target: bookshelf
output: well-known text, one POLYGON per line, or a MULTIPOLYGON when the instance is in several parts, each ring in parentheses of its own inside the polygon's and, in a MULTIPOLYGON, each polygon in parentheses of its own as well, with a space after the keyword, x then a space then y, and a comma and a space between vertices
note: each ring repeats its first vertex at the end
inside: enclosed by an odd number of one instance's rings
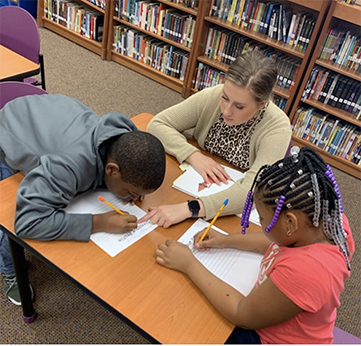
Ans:
MULTIPOLYGON (((61 35, 70 40, 100 55, 102 59, 112 60, 168 87, 180 93, 185 98, 198 91, 193 85, 199 63, 222 74, 227 71, 230 61, 225 62, 220 59, 211 58, 206 54, 209 30, 220 31, 229 34, 234 38, 242 38, 282 56, 289 62, 298 62, 299 68, 291 90, 278 84, 274 89, 274 97, 283 102, 283 109, 290 117, 291 122, 295 121, 299 108, 313 109, 320 114, 327 114, 341 124, 353 126, 360 131, 361 122, 354 113, 317 100, 303 97, 310 76, 315 68, 327 70, 334 75, 338 75, 343 79, 352 81, 357 84, 361 82, 361 70, 353 70, 336 62, 320 58, 321 51, 330 28, 339 27, 343 30, 351 30, 356 34, 360 32, 361 22, 361 7, 334 0, 236 0, 234 4, 250 1, 267 4, 275 3, 290 9, 291 14, 306 13, 313 22, 313 29, 305 49, 296 44, 292 46, 275 37, 271 37, 263 31, 261 33, 228 20, 214 15, 213 8, 219 3, 226 0, 199 0, 196 8, 188 7, 183 3, 191 3, 195 0, 160 0, 148 1, 154 6, 159 6, 180 17, 190 17, 194 19, 190 45, 187 31, 186 43, 180 41, 171 30, 166 34, 141 25, 130 15, 118 8, 123 3, 139 5, 142 1, 134 0, 67 0, 38 0, 38 24, 61 35), (116 35, 115 26, 127 32, 135 32, 140 36, 145 36, 155 41, 161 55, 165 53, 162 46, 172 46, 177 53, 181 62, 187 61, 186 68, 181 69, 181 77, 173 71, 167 73, 159 67, 147 64, 123 53, 119 46, 119 41, 115 42, 116 35), (104 17, 103 35, 100 41, 88 38, 57 22, 56 18, 49 16, 47 6, 70 2, 78 4, 95 13, 104 17)), ((360 165, 342 157, 335 155, 300 137, 293 136, 293 143, 300 146, 307 145, 315 148, 328 163, 356 177, 361 178, 360 165)), ((232 4, 233 0, 228 0, 232 4)))
MULTIPOLYGON (((351 148, 346 156, 347 144, 350 140, 351 130, 347 132, 341 132, 341 127, 349 127, 355 133, 354 142, 354 150, 357 150, 357 142, 361 128, 360 111, 360 97, 357 91, 361 84, 361 76, 360 69, 351 69, 352 63, 346 59, 341 63, 341 53, 332 55, 330 49, 336 46, 337 41, 327 41, 327 35, 332 34, 331 28, 343 33, 348 32, 359 35, 361 24, 361 7, 341 2, 332 1, 311 57, 290 113, 290 119, 294 124, 300 109, 309 110, 313 109, 315 113, 325 116, 333 121, 338 123, 339 127, 334 138, 335 153, 327 151, 327 147, 323 147, 294 134, 292 140, 294 145, 302 146, 307 145, 315 148, 329 164, 358 178, 361 179, 361 167, 358 161, 352 163, 352 155, 351 148), (338 79, 332 92, 331 87, 326 90, 322 89, 322 79, 317 80, 316 71, 327 72, 328 76, 332 75, 334 79, 338 79), (328 93, 329 99, 306 96, 305 92, 311 88, 317 91, 317 84, 319 85, 318 92, 328 93), (327 59, 321 52, 330 52, 327 59), (355 90, 355 96, 350 96, 351 90, 355 90), (348 100, 352 100, 351 105, 347 108, 348 100), (312 76, 314 76, 315 81, 312 87, 312 76), (338 62, 334 61, 337 56, 338 62), (352 89, 353 85, 357 89, 352 89)), ((327 88, 327 78, 323 87, 327 88)))
MULTIPOLYGON (((179 3, 165 0, 152 1, 150 6, 145 10, 139 2, 132 0, 130 2, 139 7, 129 9, 119 8, 121 1, 112 1, 108 2, 109 10, 109 23, 107 53, 107 59, 111 60, 136 71, 180 93, 185 96, 186 86, 191 74, 189 69, 190 63, 194 58, 195 51, 194 47, 199 45, 199 34, 201 30, 202 20, 208 10, 210 1, 200 1, 199 8, 193 8, 179 3), (171 29, 172 22, 169 19, 169 29, 167 33, 155 24, 160 10, 165 10, 171 13, 172 18, 179 17, 193 22, 193 28, 189 33, 184 31, 182 36, 185 42, 180 42, 176 36, 170 37, 176 32, 171 29), (174 68, 165 70, 161 69, 166 65, 163 57, 171 55, 170 47, 177 57, 172 60, 180 58, 180 71, 174 68), (141 42, 154 42, 154 55, 152 60, 142 57, 140 51, 141 42), (139 47, 131 54, 123 48, 125 45, 123 40, 127 40, 129 33, 135 36, 139 43, 134 43, 134 48, 139 47), (155 18, 153 23, 151 20, 144 24, 144 16, 148 18, 155 18), (119 27, 120 34, 116 36, 114 27, 119 27), (152 65, 157 63, 155 62, 154 56, 158 57, 158 65, 152 65), (147 13, 146 15, 142 16, 143 11, 147 13), (176 73, 179 72, 180 76, 176 73)), ((186 23, 182 22, 179 27, 186 27, 186 23)), ((129 45, 129 41, 125 43, 129 45)))
MULTIPOLYGON (((227 71, 229 64, 220 62, 219 59, 210 58, 208 54, 205 53, 208 35, 210 28, 221 31, 234 34, 238 35, 258 46, 260 45, 262 50, 266 49, 276 53, 273 54, 282 55, 282 59, 291 61, 290 65, 298 63, 299 67, 296 75, 292 82, 293 86, 291 90, 277 84, 273 90, 275 97, 282 97, 285 101, 283 109, 288 115, 305 71, 320 29, 329 5, 329 0, 312 1, 304 0, 283 0, 277 1, 277 3, 290 10, 292 14, 307 12, 314 20, 314 26, 306 49, 301 49, 297 46, 291 46, 278 39, 272 38, 265 31, 262 33, 242 27, 239 23, 231 22, 212 13, 213 7, 218 0, 214 0, 210 9, 204 19, 200 36, 200 43, 195 48, 195 58, 190 61, 190 70, 193 71, 193 76, 187 80, 185 95, 186 97, 198 91, 194 87, 195 72, 199 63, 223 72, 227 71)), ((261 0, 260 2, 267 5, 271 2, 261 0)))
MULTIPOLYGON (((83 0, 72 0, 67 2, 59 0, 38 0, 37 20, 39 27, 44 27, 88 49, 101 56, 102 60, 106 58, 107 46, 108 18, 108 10, 109 0, 95 0, 91 1, 83 0), (79 6, 98 17, 97 21, 101 23, 99 19, 103 18, 102 32, 103 32, 102 38, 98 41, 87 37, 84 33, 80 34, 80 29, 76 31, 73 29, 76 27, 70 25, 71 20, 68 18, 62 20, 61 12, 65 10, 63 6, 69 6, 69 3, 79 6)), ((89 21, 89 32, 90 30, 90 18, 89 21)))

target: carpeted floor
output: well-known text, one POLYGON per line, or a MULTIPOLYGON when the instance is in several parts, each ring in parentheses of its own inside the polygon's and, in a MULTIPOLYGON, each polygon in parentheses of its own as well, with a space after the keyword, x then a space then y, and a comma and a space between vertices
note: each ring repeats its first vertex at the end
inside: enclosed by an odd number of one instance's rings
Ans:
MULTIPOLYGON (((34 323, 26 325, 21 318, 21 308, 11 304, 5 298, 0 283, 0 343, 11 344, 141 344, 149 342, 121 321, 61 275, 27 252, 26 253, 29 269, 29 277, 36 291, 35 308, 39 316, 34 323)), ((41 50, 45 58, 47 89, 49 93, 62 93, 77 99, 94 109, 100 116, 112 110, 118 110, 130 117, 142 112, 156 113, 183 100, 179 94, 153 81, 115 63, 101 60, 99 56, 45 29, 40 29, 41 37, 41 50)), ((334 168, 335 175, 343 196, 345 211, 349 218, 356 243, 356 251, 352 263, 352 273, 346 284, 341 300, 336 325, 354 335, 361 337, 361 245, 361 219, 360 215, 361 181, 334 168)))

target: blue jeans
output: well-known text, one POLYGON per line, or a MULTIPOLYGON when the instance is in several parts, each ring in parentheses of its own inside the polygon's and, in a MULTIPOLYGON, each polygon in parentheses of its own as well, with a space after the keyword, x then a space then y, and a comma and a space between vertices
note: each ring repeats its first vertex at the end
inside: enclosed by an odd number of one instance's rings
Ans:
POLYGON ((6 275, 14 275, 15 273, 12 259, 9 244, 8 238, 0 229, 0 273, 6 275))
MULTIPOLYGON (((8 237, 0 230, 0 273, 1 273, 5 275, 11 275, 15 274, 11 253, 9 245, 8 237)), ((14 174, 15 172, 4 163, 0 161, 0 180, 2 180, 14 174)))

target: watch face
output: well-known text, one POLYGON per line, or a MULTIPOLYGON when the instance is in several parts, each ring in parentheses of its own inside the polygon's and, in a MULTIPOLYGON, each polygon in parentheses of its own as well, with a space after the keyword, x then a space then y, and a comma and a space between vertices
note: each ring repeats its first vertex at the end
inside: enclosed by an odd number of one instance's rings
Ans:
POLYGON ((200 208, 200 205, 198 201, 196 200, 189 200, 188 203, 189 210, 192 212, 192 216, 193 218, 198 217, 199 212, 200 208))

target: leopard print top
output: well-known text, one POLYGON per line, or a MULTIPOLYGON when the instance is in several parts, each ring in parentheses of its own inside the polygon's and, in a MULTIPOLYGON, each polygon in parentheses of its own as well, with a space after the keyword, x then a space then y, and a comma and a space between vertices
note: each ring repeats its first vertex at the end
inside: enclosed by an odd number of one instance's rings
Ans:
POLYGON ((245 123, 234 126, 227 125, 224 121, 223 114, 221 114, 219 119, 209 130, 206 138, 204 144, 205 149, 211 153, 220 157, 235 166, 245 171, 249 169, 250 165, 249 160, 250 144, 250 140, 256 126, 263 118, 266 107, 265 106, 251 119, 245 123))

